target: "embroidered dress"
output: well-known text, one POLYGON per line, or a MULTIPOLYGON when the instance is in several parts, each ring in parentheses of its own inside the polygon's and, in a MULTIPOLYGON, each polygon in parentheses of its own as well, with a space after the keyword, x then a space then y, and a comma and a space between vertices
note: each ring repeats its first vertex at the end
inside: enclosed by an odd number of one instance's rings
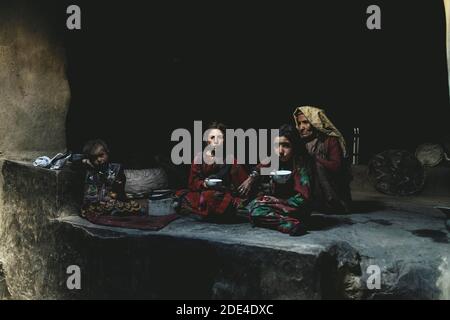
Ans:
POLYGON ((126 179, 121 165, 116 163, 109 163, 98 169, 89 168, 86 173, 84 191, 84 198, 82 208, 82 216, 97 215, 116 215, 141 214, 142 208, 136 201, 127 201, 124 190, 126 179))
POLYGON ((285 233, 290 233, 295 230, 305 217, 309 215, 310 181, 306 168, 296 168, 293 172, 289 180, 286 184, 277 184, 272 181, 272 195, 260 195, 246 206, 249 212, 250 220, 254 226, 273 229, 285 233))
POLYGON ((189 189, 179 190, 176 194, 180 200, 180 213, 193 213, 203 217, 218 215, 222 215, 228 212, 235 212, 241 204, 243 200, 238 196, 237 189, 248 177, 244 168, 235 161, 234 164, 197 164, 193 163, 191 167, 188 186, 189 189), (204 183, 207 178, 213 178, 222 179, 223 183, 221 188, 217 188, 213 189, 204 187, 204 183))

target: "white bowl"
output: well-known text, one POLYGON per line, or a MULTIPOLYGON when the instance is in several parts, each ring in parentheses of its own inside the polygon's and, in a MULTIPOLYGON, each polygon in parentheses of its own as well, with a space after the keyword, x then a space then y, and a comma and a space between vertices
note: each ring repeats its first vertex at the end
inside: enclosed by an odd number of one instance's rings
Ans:
POLYGON ((209 187, 216 187, 222 185, 222 179, 206 179, 205 182, 206 180, 206 185, 209 187))
POLYGON ((288 181, 291 176, 292 172, 288 170, 280 170, 272 172, 270 174, 274 182, 278 183, 279 184, 284 184, 288 181))

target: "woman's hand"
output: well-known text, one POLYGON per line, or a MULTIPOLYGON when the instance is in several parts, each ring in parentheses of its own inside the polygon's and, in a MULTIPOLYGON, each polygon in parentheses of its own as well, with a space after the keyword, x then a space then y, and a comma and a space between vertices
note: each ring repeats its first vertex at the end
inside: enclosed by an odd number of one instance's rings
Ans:
POLYGON ((239 186, 238 190, 240 195, 245 197, 246 196, 248 195, 252 188, 253 184, 255 180, 255 177, 249 177, 239 186))

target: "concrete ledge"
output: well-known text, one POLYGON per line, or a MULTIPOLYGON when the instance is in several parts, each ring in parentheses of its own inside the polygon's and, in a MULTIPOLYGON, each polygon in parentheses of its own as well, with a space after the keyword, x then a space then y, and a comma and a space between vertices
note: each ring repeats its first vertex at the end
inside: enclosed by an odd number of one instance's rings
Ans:
POLYGON ((82 199, 83 185, 83 178, 77 173, 68 169, 56 171, 35 167, 29 162, 20 161, 0 160, 0 164, 2 172, 3 180, 2 190, 4 203, 20 203, 21 206, 38 210, 48 217, 56 217, 62 214, 68 214, 70 213, 61 211, 65 210, 71 211, 70 214, 78 214, 78 210, 82 199))
MULTIPOLYGON (((147 286, 146 292, 153 292, 155 298, 299 299, 339 298, 344 299, 375 299, 380 298, 435 299, 448 297, 449 292, 443 281, 450 274, 450 270, 444 259, 449 259, 448 244, 449 239, 442 217, 400 212, 386 212, 381 211, 347 216, 332 216, 314 215, 310 224, 312 230, 304 237, 290 237, 274 231, 251 227, 247 224, 218 225, 186 219, 177 220, 159 232, 144 232, 135 230, 95 226, 78 217, 59 218, 59 223, 65 223, 77 228, 90 238, 101 238, 106 248, 115 248, 116 255, 122 256, 119 252, 134 256, 133 266, 147 266, 149 272, 144 268, 135 271, 141 275, 140 285, 147 286), (381 271, 381 289, 369 290, 366 283, 370 274, 366 273, 368 265, 378 265, 381 271), (115 245, 122 242, 128 244, 124 247, 115 245)), ((96 252, 92 252, 92 258, 85 261, 87 270, 94 270, 96 252)), ((110 278, 121 283, 120 271, 110 278)), ((90 283, 92 292, 99 288, 98 284, 90 283)), ((127 262, 117 262, 126 270, 127 262)), ((124 283, 125 289, 130 286, 124 283)))
POLYGON ((190 218, 179 219, 158 232, 106 227, 94 225, 76 215, 75 206, 64 203, 76 203, 76 176, 69 172, 55 172, 35 168, 25 163, 5 161, 2 168, 4 182, 0 222, 0 255, 9 292, 14 299, 114 299, 118 298, 181 299, 374 299, 382 298, 429 299, 450 298, 450 290, 447 279, 450 275, 448 243, 449 239, 442 214, 416 213, 370 207, 361 212, 345 216, 327 216, 315 214, 308 223, 311 232, 301 237, 291 237, 274 231, 252 227, 247 223, 220 225, 200 222, 190 218), (69 275, 65 272, 70 264, 81 267, 82 290, 69 290, 65 284, 69 275), (370 274, 366 272, 369 265, 377 265, 381 270, 380 289, 369 289, 367 284, 370 274))

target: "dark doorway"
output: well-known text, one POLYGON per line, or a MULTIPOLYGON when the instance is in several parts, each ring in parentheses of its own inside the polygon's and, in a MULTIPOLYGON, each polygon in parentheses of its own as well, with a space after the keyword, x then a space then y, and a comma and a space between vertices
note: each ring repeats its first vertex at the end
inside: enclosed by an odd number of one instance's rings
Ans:
POLYGON ((65 30, 65 1, 47 1, 62 33, 68 61, 68 76, 72 92, 72 99, 67 122, 68 147, 78 151, 85 140, 95 137, 106 138, 119 161, 128 161, 131 154, 146 157, 159 153, 168 155, 173 145, 170 141, 171 130, 179 127, 192 128, 194 120, 208 121, 218 119, 233 127, 274 128, 285 122, 292 121, 291 114, 294 107, 305 104, 323 106, 350 143, 353 126, 361 129, 361 161, 366 162, 374 153, 390 148, 414 149, 418 144, 426 141, 437 142, 448 133, 449 106, 445 40, 445 24, 444 5, 439 1, 391 1, 382 3, 382 30, 370 31, 366 28, 366 9, 373 1, 296 1, 295 5, 286 3, 185 1, 158 4, 148 1, 73 1, 82 8, 82 31, 65 30))

